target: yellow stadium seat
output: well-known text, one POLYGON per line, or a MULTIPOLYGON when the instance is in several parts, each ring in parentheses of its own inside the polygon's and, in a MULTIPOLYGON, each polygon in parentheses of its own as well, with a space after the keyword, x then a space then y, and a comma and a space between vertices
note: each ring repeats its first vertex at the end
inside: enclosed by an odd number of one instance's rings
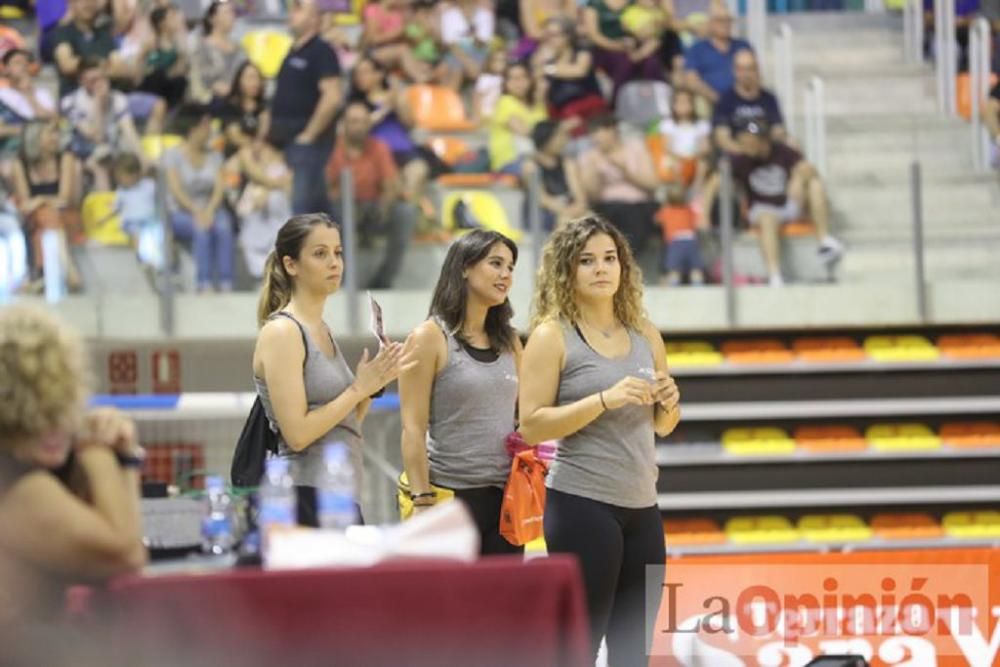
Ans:
POLYGON ((783 454, 791 454, 795 452, 796 446, 795 441, 781 428, 762 427, 764 428, 731 428, 724 431, 722 438, 723 448, 727 453, 744 456, 783 454))
POLYGON ((450 192, 445 198, 442 208, 442 228, 458 233, 466 230, 458 229, 455 223, 453 212, 459 201, 464 201, 476 219, 482 224, 484 229, 498 232, 516 242, 522 237, 522 232, 511 225, 500 201, 491 193, 487 191, 470 191, 450 192))
POLYGON ((872 538, 873 531, 864 521, 861 517, 851 514, 830 514, 828 515, 806 515, 801 517, 798 522, 798 528, 804 540, 814 542, 861 542, 872 538))
POLYGON ((547 547, 543 536, 525 544, 525 554, 533 554, 542 555, 547 554, 547 547))
POLYGON ((943 515, 942 525, 947 536, 958 538, 1000 538, 1000 511, 979 511, 977 512, 953 512, 943 515))
POLYGON ((713 366, 723 363, 723 355, 708 342, 694 340, 692 341, 667 342, 666 347, 668 362, 671 366, 713 366))
POLYGON ((926 337, 915 335, 904 335, 902 336, 871 336, 865 339, 864 347, 869 357, 878 361, 889 362, 902 362, 936 360, 940 355, 940 351, 926 337))
POLYGON ((141 148, 143 153, 147 160, 154 162, 158 160, 165 151, 180 144, 182 139, 179 135, 167 134, 162 135, 148 135, 141 138, 141 148))
POLYGON ((735 544, 770 544, 797 542, 800 538, 799 532, 785 517, 776 515, 761 515, 759 516, 747 516, 731 518, 725 523, 725 532, 731 542, 735 544))
POLYGON ((276 77, 285 58, 293 43, 292 37, 287 33, 275 30, 261 29, 251 31, 245 34, 241 41, 248 58, 261 72, 265 78, 272 79, 276 77))
POLYGON ((92 192, 85 197, 82 204, 81 215, 85 236, 90 240, 103 245, 112 246, 127 246, 130 242, 128 235, 121 229, 121 221, 118 215, 114 213, 114 204, 115 196, 114 192, 92 192))
POLYGON ((876 450, 883 451, 899 451, 932 450, 939 449, 942 445, 941 438, 926 425, 917 423, 884 423, 870 426, 866 430, 865 435, 871 447, 876 450))

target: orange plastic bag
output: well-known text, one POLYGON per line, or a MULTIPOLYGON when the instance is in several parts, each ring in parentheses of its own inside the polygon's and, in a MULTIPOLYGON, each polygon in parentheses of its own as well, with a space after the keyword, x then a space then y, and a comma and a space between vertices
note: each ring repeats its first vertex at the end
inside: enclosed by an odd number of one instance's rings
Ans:
POLYGON ((545 501, 545 491, 544 480, 548 470, 545 462, 538 459, 534 448, 517 453, 513 460, 510 474, 505 488, 500 517, 500 534, 510 543, 517 546, 522 546, 542 536, 543 532, 543 517, 545 501))

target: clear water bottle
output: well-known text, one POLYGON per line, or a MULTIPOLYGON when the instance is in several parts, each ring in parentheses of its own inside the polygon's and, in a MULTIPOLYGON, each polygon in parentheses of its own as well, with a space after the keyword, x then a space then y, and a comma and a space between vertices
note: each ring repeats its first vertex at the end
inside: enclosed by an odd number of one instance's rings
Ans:
POLYGON ((342 442, 332 442, 323 446, 323 467, 317 485, 317 511, 319 527, 326 529, 343 530, 357 522, 355 474, 348 446, 342 442))
POLYGON ((205 478, 206 493, 204 505, 202 524, 202 549, 205 553, 215 555, 222 555, 230 553, 235 543, 232 499, 226 490, 225 482, 221 476, 211 475, 205 478))
POLYGON ((258 524, 262 534, 266 535, 268 527, 276 525, 285 526, 296 526, 296 492, 289 468, 289 459, 274 456, 266 461, 265 472, 258 489, 258 524))

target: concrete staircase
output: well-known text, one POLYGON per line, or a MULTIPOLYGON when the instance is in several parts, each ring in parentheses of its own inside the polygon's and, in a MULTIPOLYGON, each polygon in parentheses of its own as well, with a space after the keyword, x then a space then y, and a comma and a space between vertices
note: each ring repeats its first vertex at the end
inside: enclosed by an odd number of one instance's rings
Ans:
MULTIPOLYGON (((966 122, 938 115, 932 67, 906 65, 902 56, 902 22, 897 15, 809 14, 771 17, 770 29, 787 20, 794 32, 795 75, 799 96, 797 110, 802 110, 802 89, 814 74, 825 82, 828 159, 827 185, 832 202, 834 231, 845 240, 849 249, 837 276, 842 283, 912 282, 913 251, 910 165, 916 160, 921 163, 927 275, 930 282, 958 280, 1000 281, 1000 191, 996 174, 975 173, 971 163, 971 130, 966 122)), ((798 241, 791 244, 796 266, 805 255, 798 241)), ((804 121, 800 115, 794 119, 796 135, 803 137, 804 121)))

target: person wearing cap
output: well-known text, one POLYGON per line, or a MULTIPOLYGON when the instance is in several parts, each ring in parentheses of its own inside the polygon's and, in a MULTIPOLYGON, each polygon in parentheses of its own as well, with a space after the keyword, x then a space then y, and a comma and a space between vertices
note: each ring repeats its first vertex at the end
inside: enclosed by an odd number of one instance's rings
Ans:
POLYGON ((749 223, 759 229, 759 238, 771 286, 783 286, 779 257, 780 225, 799 219, 806 210, 815 227, 819 245, 818 253, 821 261, 830 273, 843 254, 843 244, 829 234, 828 222, 829 214, 825 189, 814 166, 808 163, 797 150, 771 139, 770 128, 763 120, 753 120, 740 125, 736 135, 739 152, 731 156, 733 181, 743 189, 749 205, 749 223))
MULTIPOLYGON (((570 137, 570 132, 566 126, 546 119, 536 124, 532 130, 532 140, 536 149, 526 166, 526 174, 531 170, 537 171, 539 176, 539 207, 543 229, 550 232, 557 226, 585 214, 588 207, 578 167, 573 161, 565 158, 564 153, 570 137)), ((529 216, 525 213, 526 221, 529 216)))

